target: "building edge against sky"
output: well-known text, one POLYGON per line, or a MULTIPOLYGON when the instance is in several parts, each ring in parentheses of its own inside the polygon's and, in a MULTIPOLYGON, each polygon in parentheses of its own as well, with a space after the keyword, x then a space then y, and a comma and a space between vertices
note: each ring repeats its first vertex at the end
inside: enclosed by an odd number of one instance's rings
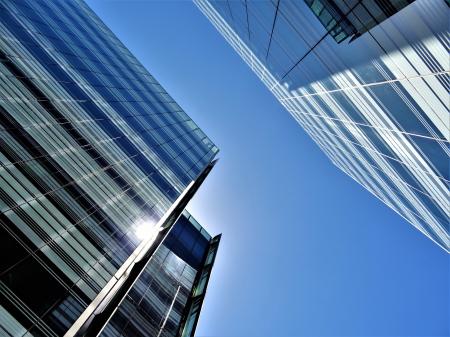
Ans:
POLYGON ((449 4, 446 0, 386 1, 371 0, 365 1, 349 0, 337 2, 325 0, 285 1, 224 1, 194 0, 196 5, 335 165, 364 187, 446 251, 450 252, 449 225, 449 146, 450 132, 448 106, 448 94, 450 87, 448 53, 448 28, 449 4))
POLYGON ((159 337, 193 336, 220 238, 210 236, 184 209, 215 165, 218 149, 204 133, 88 6, 82 0, 5 0, 0 3, 0 244, 2 258, 0 262, 0 336, 52 336, 148 336, 149 330, 159 337))
POLYGON ((149 262, 130 290, 128 294, 114 312, 112 316, 104 326, 99 336, 105 337, 122 336, 167 336, 194 337, 195 331, 220 241, 221 235, 213 237, 185 210, 184 210, 160 245, 154 253, 154 257, 149 262), (155 300, 163 288, 165 296, 171 296, 171 310, 164 312, 158 309, 155 300), (150 324, 148 315, 151 313, 152 320, 155 324, 150 324))

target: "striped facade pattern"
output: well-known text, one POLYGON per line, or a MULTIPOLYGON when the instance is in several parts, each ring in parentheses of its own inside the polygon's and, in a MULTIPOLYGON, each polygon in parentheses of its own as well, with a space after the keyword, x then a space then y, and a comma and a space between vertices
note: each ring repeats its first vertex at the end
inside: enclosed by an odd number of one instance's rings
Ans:
POLYGON ((443 0, 417 0, 413 2, 398 0, 344 0, 337 2, 344 14, 338 21, 329 16, 331 12, 325 7, 333 1, 323 0, 222 1, 194 0, 197 6, 330 159, 338 167, 399 214, 446 251, 450 251, 449 226, 449 125, 448 94, 450 87, 448 23, 449 3, 443 0), (346 19, 368 27, 355 39, 330 34, 346 19), (385 10, 386 14, 377 23, 375 14, 385 10))
POLYGON ((138 234, 140 226, 156 224, 183 191, 213 159, 218 149, 117 38, 81 0, 1 0, 0 5, 0 243, 2 251, 0 267, 0 336, 62 336, 109 281, 142 240, 138 234))
POLYGON ((210 263, 212 263, 217 251, 211 249, 213 239, 188 212, 184 211, 161 246, 157 250, 142 274, 103 330, 99 336, 104 337, 116 337, 120 336, 139 337, 153 336, 158 337, 193 337, 195 328, 192 324, 196 318, 189 314, 191 298, 206 291, 206 284, 201 284, 202 269, 210 263))

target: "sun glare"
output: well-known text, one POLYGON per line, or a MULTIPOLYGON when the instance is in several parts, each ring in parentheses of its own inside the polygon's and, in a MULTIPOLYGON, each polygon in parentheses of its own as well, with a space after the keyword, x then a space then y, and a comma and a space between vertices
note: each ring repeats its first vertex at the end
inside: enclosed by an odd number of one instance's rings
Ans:
POLYGON ((153 236, 158 230, 158 229, 153 221, 143 221, 136 227, 135 232, 136 237, 140 240, 144 240, 149 238, 153 236))

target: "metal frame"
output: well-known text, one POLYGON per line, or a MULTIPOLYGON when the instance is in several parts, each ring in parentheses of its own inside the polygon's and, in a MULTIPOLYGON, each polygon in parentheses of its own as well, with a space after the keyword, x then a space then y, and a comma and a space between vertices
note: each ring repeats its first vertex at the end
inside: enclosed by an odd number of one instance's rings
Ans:
POLYGON ((193 325, 191 330, 186 330, 186 324, 188 320, 191 315, 194 306, 198 304, 198 311, 200 313, 206 293, 212 269, 214 265, 217 254, 218 248, 221 238, 221 233, 211 239, 209 244, 209 248, 205 254, 203 258, 202 268, 198 270, 188 301, 187 301, 177 333, 176 337, 194 337, 195 331, 198 323, 199 317, 198 313, 196 317, 193 325), (206 283, 204 288, 201 294, 194 295, 202 277, 205 273, 207 274, 206 283), (214 251, 213 257, 210 263, 206 265, 210 251, 214 251))
POLYGON ((102 331, 110 319, 150 261, 154 253, 162 243, 174 224, 182 213, 187 204, 213 168, 217 161, 217 159, 208 164, 205 168, 194 181, 192 181, 156 225, 155 230, 150 237, 142 242, 125 262, 92 302, 80 316, 66 333, 63 337, 98 336, 102 331))

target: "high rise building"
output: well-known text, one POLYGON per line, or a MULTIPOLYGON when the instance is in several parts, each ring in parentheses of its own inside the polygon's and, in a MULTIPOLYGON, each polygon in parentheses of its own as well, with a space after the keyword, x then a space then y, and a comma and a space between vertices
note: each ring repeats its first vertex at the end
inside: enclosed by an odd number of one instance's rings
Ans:
POLYGON ((449 226, 449 96, 450 84, 448 26, 450 2, 445 0, 314 0, 228 1, 194 0, 198 7, 290 113, 328 156, 332 162, 445 250, 450 251, 449 226))
POLYGON ((140 336, 192 336, 194 331, 220 237, 211 238, 184 209, 214 165, 218 149, 119 40, 81 0, 2 0, 0 6, 0 336, 7 336, 140 336))
POLYGON ((174 336, 189 337, 193 336, 199 313, 204 297, 211 270, 220 240, 220 235, 213 238, 202 228, 190 214, 184 211, 166 238, 154 254, 154 258, 150 261, 112 317, 100 335, 105 337, 122 336, 158 336, 165 337, 174 336))

